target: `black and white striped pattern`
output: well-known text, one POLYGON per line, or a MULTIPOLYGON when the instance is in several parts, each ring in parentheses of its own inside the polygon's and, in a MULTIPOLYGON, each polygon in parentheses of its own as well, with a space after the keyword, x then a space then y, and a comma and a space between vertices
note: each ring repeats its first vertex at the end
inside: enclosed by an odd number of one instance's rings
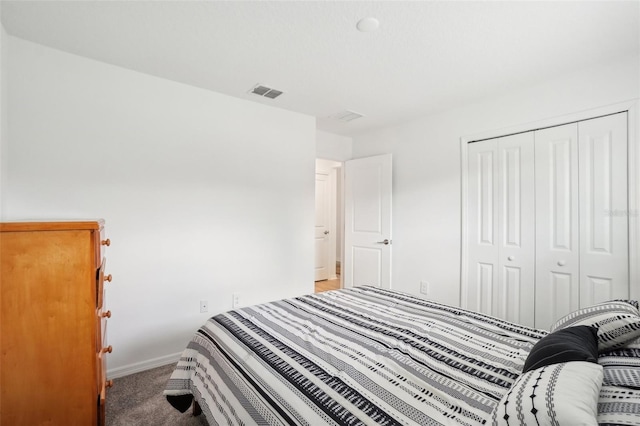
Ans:
POLYGON ((551 328, 551 332, 564 328, 581 325, 585 325, 598 328, 598 347, 601 352, 621 347, 640 336, 640 313, 637 307, 637 301, 610 301, 579 309, 565 316, 557 321, 551 328))
POLYGON ((603 384, 609 386, 622 386, 638 390, 640 390, 640 348, 636 347, 625 347, 602 354, 598 359, 598 363, 604 367, 604 377, 603 384))
POLYGON ((195 394, 210 424, 331 425, 370 424, 436 425, 443 424, 480 425, 488 421, 495 406, 520 374, 525 359, 532 346, 547 333, 480 314, 423 300, 406 294, 370 287, 361 287, 311 295, 254 306, 224 313, 209 320, 197 333, 183 354, 165 390, 171 403, 184 395, 195 394))
POLYGON ((605 386, 601 387, 598 405, 598 414, 597 418, 599 426, 628 425, 640 425, 640 390, 614 386, 605 386))
MULTIPOLYGON (((451 425, 479 425, 502 419, 505 413, 492 418, 492 412, 503 395, 515 403, 530 401, 530 393, 509 390, 519 376, 528 353, 535 343, 547 333, 458 308, 426 301, 406 294, 369 287, 362 287, 299 297, 227 312, 210 319, 196 334, 185 350, 165 390, 170 403, 185 410, 193 394, 198 401, 210 425, 348 425, 352 424, 451 425)), ((640 393, 637 380, 637 360, 640 355, 640 339, 618 350, 602 354, 598 361, 604 368, 604 384, 599 393, 597 421, 601 424, 640 425, 640 393)), ((557 398, 557 392, 575 392, 575 387, 555 382, 554 389, 545 386, 540 395, 545 401, 557 398)), ((514 424, 525 420, 522 412, 512 417, 514 424)))

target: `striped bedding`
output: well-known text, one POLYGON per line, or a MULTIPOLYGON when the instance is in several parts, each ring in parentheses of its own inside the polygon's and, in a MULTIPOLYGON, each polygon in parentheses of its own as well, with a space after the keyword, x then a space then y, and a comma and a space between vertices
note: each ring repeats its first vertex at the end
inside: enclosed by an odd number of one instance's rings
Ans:
POLYGON ((489 422, 493 408, 519 375, 528 352, 546 332, 518 325, 488 316, 428 301, 402 293, 371 287, 359 287, 314 294, 235 310, 212 317, 196 334, 183 353, 164 391, 170 403, 182 411, 186 411, 195 395, 209 424, 322 425, 382 424, 389 425, 480 425, 489 422))

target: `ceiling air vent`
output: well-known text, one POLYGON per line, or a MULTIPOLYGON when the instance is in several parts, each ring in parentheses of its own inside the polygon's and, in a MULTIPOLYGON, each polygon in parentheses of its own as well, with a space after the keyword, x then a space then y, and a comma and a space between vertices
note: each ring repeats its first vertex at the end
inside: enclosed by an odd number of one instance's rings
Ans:
POLYGON ((362 117, 365 115, 353 111, 347 110, 345 110, 345 111, 338 113, 333 116, 333 118, 346 122, 349 122, 362 117))
POLYGON ((259 84, 252 88, 249 92, 267 98, 274 99, 283 94, 283 92, 263 85, 259 84))

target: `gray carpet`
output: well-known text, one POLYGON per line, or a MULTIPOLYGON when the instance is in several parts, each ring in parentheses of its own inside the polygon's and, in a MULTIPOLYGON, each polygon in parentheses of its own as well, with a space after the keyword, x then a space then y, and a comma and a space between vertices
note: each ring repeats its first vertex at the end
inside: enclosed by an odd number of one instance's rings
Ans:
POLYGON ((206 426, 207 423, 203 415, 193 416, 190 409, 184 413, 180 413, 169 404, 163 394, 164 388, 176 364, 172 364, 143 372, 116 379, 114 379, 113 387, 107 390, 106 421, 106 426, 131 426, 142 425, 165 426, 206 426))

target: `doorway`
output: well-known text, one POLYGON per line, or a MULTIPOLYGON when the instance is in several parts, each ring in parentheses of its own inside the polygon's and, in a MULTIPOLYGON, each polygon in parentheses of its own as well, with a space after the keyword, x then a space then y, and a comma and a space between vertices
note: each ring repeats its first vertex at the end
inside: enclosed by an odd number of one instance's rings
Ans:
POLYGON ((341 269, 343 234, 342 163, 336 161, 321 159, 316 159, 315 199, 315 233, 314 237, 315 255, 315 291, 319 292, 341 288, 341 269))

